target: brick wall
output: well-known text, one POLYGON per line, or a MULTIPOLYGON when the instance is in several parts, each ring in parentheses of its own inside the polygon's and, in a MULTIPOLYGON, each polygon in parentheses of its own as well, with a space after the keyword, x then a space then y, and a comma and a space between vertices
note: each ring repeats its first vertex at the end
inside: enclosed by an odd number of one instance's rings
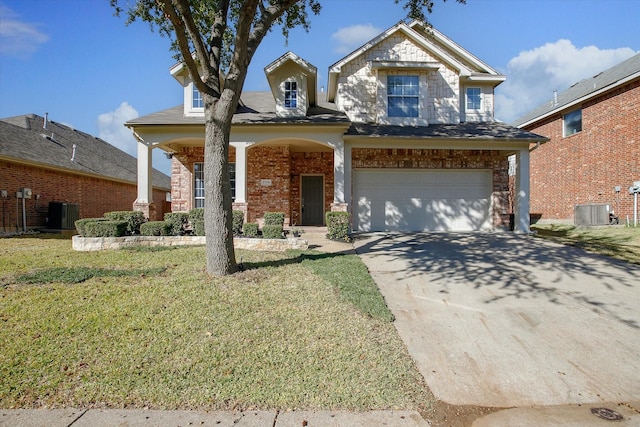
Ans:
POLYGON ((307 174, 324 175, 324 195, 325 193, 324 208, 325 212, 331 211, 334 193, 334 159, 333 152, 297 152, 291 154, 291 198, 291 216, 293 223, 300 224, 301 215, 301 175, 307 174))
POLYGON ((640 127, 638 123, 640 116, 640 80, 636 80, 612 92, 589 101, 582 106, 582 132, 566 137, 562 133, 562 116, 558 114, 524 129, 550 138, 550 141, 531 151, 531 214, 541 214, 543 220, 573 221, 575 204, 603 203, 610 204, 622 220, 633 217, 633 196, 628 194, 628 187, 635 181, 640 180, 640 127), (617 197, 614 186, 621 186, 621 192, 617 197))
POLYGON ((255 147, 248 150, 247 193, 248 208, 247 215, 248 222, 254 222, 263 217, 264 212, 285 212, 285 223, 289 224, 290 206, 290 195, 291 173, 290 151, 288 146, 268 146, 266 147, 255 147))
MULTIPOLYGON (((46 226, 49 201, 79 204, 80 210, 80 218, 102 217, 105 212, 122 210, 130 211, 137 196, 137 185, 111 181, 98 178, 79 175, 36 167, 1 161, 0 166, 0 190, 8 190, 9 196, 7 200, 0 199, 0 209, 0 228, 4 224, 7 232, 16 230, 16 218, 19 230, 22 230, 22 200, 15 197, 16 192, 23 188, 30 188, 33 192, 32 199, 26 199, 27 228, 41 228, 46 226), (40 196, 36 207, 36 194, 40 196), (19 207, 16 214, 16 203, 19 207)), ((165 200, 166 191, 154 190, 153 195, 156 206, 157 219, 162 219, 164 213, 170 210, 165 200)))
POLYGON ((364 149, 354 148, 352 152, 352 162, 353 168, 392 168, 453 169, 489 169, 493 171, 492 211, 492 224, 496 227, 505 227, 509 225, 508 202, 509 182, 507 157, 497 151, 485 150, 457 150, 435 149, 364 149))

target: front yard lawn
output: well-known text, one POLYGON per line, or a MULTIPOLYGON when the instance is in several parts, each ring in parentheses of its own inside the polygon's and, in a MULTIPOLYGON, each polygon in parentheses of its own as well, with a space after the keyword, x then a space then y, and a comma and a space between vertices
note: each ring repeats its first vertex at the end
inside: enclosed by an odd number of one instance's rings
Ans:
POLYGON ((548 239, 561 243, 576 246, 584 249, 588 251, 610 256, 614 258, 633 263, 640 264, 640 227, 611 226, 597 227, 576 227, 572 225, 554 224, 537 224, 530 227, 540 237, 548 239))
POLYGON ((246 271, 216 280, 204 274, 204 247, 188 247, 159 250, 146 249, 92 252, 73 252, 69 240, 34 238, 0 238, 0 408, 59 407, 141 407, 175 409, 346 409, 361 410, 395 408, 429 410, 433 399, 390 322, 391 316, 362 263, 355 255, 333 255, 308 252, 273 253, 238 251, 246 271))

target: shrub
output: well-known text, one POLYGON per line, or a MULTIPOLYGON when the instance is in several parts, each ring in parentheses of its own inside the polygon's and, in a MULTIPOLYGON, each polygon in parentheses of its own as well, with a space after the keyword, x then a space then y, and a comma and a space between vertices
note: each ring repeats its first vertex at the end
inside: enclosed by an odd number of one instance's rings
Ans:
POLYGON ((189 214, 185 212, 173 212, 171 213, 165 213, 164 217, 164 221, 168 223, 170 226, 168 233, 173 236, 178 235, 184 234, 185 228, 188 222, 189 218, 189 214))
POLYGON ((125 235, 129 224, 125 221, 117 221, 105 220, 103 221, 99 221, 87 222, 84 227, 85 229, 84 237, 119 237, 125 235))
POLYGON ((104 214, 105 218, 110 221, 125 221, 127 225, 125 233, 127 235, 135 235, 140 234, 140 228, 141 224, 145 223, 146 219, 143 213, 139 211, 115 211, 113 212, 108 212, 104 214))
POLYGON ((283 212, 265 212, 264 215, 264 224, 265 226, 274 225, 284 226, 284 221, 285 215, 283 212))
POLYGON ((245 223, 243 226, 243 233, 245 237, 257 237, 258 235, 258 224, 256 223, 245 223))
POLYGON ((143 236, 163 236, 172 235, 171 233, 173 230, 173 224, 167 221, 150 221, 141 225, 140 230, 140 234, 143 236))
POLYGON ((263 238, 272 239, 279 239, 283 238, 283 227, 279 225, 265 225, 262 230, 263 238))
POLYGON ((75 221, 75 223, 74 223, 79 235, 83 236, 87 236, 86 235, 85 227, 87 223, 92 222, 104 221, 107 219, 103 218, 86 218, 84 219, 80 219, 75 221))
POLYGON ((193 224, 196 221, 204 221, 204 208, 194 208, 189 211, 188 216, 189 221, 193 224))
POLYGON ((328 233, 327 236, 330 240, 350 241, 350 216, 348 212, 326 212, 326 221, 328 233))
POLYGON ((237 210, 233 210, 232 215, 233 213, 233 222, 232 231, 234 236, 240 235, 242 232, 244 221, 244 212, 242 211, 237 210))
POLYGON ((196 221, 192 221, 193 230, 195 235, 198 236, 205 236, 205 233, 204 220, 194 220, 196 221))

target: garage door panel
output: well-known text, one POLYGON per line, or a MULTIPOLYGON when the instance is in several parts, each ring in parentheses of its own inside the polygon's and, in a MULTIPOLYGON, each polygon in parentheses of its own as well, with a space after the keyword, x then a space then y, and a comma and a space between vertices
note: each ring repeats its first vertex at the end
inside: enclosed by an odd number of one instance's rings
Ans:
POLYGON ((392 171, 380 170, 359 170, 354 173, 354 194, 357 204, 355 211, 354 225, 358 231, 449 231, 454 230, 465 231, 480 230, 490 228, 489 213, 490 209, 491 171, 436 171, 396 170, 392 171))

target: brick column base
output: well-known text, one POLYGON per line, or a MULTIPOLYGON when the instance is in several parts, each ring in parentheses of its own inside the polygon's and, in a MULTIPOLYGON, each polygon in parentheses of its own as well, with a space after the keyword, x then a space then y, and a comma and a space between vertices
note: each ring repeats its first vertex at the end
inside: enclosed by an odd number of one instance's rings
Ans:
POLYGON ((152 221, 157 220, 156 215, 156 208, 154 203, 149 203, 133 202, 133 210, 142 212, 147 219, 152 221))
POLYGON ((232 209, 242 211, 244 214, 244 223, 248 222, 248 216, 247 218, 248 212, 248 203, 244 202, 233 202, 232 205, 232 209))

